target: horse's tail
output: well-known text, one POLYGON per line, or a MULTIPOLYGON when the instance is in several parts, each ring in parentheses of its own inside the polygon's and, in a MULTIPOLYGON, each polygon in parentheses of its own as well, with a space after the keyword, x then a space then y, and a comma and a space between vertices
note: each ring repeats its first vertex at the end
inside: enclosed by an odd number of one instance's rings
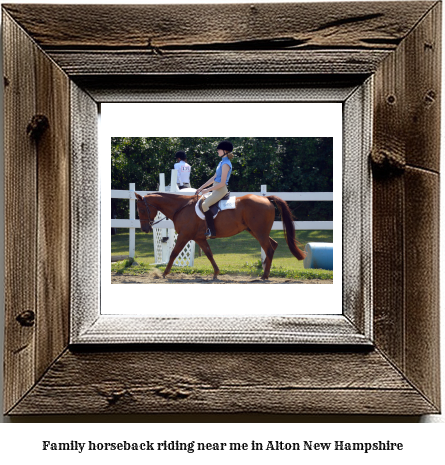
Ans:
POLYGON ((299 242, 295 239, 295 227, 293 221, 293 216, 291 211, 288 205, 285 201, 280 198, 276 196, 267 196, 268 200, 275 203, 279 210, 282 218, 284 235, 289 248, 291 252, 298 260, 302 260, 306 257, 306 253, 301 250, 298 246, 299 242))

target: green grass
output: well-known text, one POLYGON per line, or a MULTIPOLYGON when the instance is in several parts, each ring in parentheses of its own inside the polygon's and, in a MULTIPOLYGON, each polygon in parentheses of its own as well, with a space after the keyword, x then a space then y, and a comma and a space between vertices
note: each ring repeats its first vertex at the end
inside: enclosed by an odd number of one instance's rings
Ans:
MULTIPOLYGON (((244 274, 252 276, 262 276, 261 257, 261 249, 259 243, 247 232, 243 232, 234 237, 209 240, 209 244, 212 250, 216 262, 222 274, 244 274)), ((270 276, 297 279, 333 279, 333 272, 328 270, 304 269, 303 262, 295 259, 290 252, 283 235, 283 231, 271 231, 270 236, 279 243, 274 255, 270 276)), ((135 260, 139 265, 129 268, 130 263, 120 262, 112 264, 112 270, 120 273, 143 274, 154 268, 165 269, 163 265, 154 266, 153 233, 147 234, 140 232, 136 232, 136 253, 135 260)), ((195 259, 193 267, 172 267, 172 273, 177 272, 192 274, 213 274, 213 267, 203 252, 201 257, 198 257, 198 247, 195 247, 195 259)), ((333 242, 333 231, 297 231, 297 237, 303 250, 306 242, 333 242)), ((128 230, 118 229, 118 234, 112 236, 111 245, 111 255, 128 255, 128 230)))

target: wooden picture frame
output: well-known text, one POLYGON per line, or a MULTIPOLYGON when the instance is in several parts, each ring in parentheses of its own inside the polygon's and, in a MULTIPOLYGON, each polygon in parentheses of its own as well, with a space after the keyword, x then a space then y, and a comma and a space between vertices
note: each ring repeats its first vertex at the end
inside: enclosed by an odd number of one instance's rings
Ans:
MULTIPOLYGON (((196 5, 3 5, 4 88, 5 100, 5 367, 4 412, 9 415, 46 414, 159 413, 423 414, 440 412, 439 351, 439 158, 441 42, 441 2, 405 2, 196 5), (275 89, 357 86, 372 78, 372 143, 368 161, 372 167, 372 322, 354 321, 357 328, 372 325, 372 344, 264 345, 202 344, 70 345, 70 305, 77 281, 71 278, 91 261, 87 251, 73 260, 73 251, 86 240, 98 211, 82 208, 82 193, 75 209, 71 200, 72 190, 84 181, 82 165, 89 173, 97 169, 96 151, 97 135, 94 120, 99 102, 144 100, 146 94, 164 91, 184 93, 197 88, 231 87, 240 91, 257 86, 275 89), (81 163, 73 166, 71 157, 78 156, 81 163)), ((95 295, 80 294, 87 309, 95 295)))
MULTIPOLYGON (((163 285, 137 286, 139 289, 112 285, 104 261, 108 261, 109 249, 102 232, 107 230, 108 215, 101 210, 102 239, 99 238, 99 224, 95 215, 90 215, 88 222, 77 222, 72 225, 71 276, 70 344, 146 343, 305 344, 372 345, 372 259, 371 232, 372 204, 371 171, 369 166, 372 77, 359 85, 336 88, 305 88, 274 91, 257 85, 256 89, 243 89, 243 97, 253 112, 266 107, 265 112, 271 112, 276 98, 280 99, 280 115, 295 112, 298 106, 292 103, 316 104, 322 102, 334 103, 338 111, 335 161, 339 162, 334 175, 335 197, 340 207, 342 195, 349 201, 340 208, 335 223, 336 250, 347 250, 349 254, 333 266, 340 272, 333 286, 323 286, 324 299, 320 299, 319 286, 277 286, 244 286, 242 297, 231 287, 222 307, 196 312, 197 298, 203 302, 212 297, 213 288, 202 289, 197 297, 195 286, 188 286, 188 296, 181 285, 182 300, 190 303, 185 314, 179 312, 165 294, 166 289, 163 285), (122 296, 125 300, 129 293, 137 304, 130 315, 124 315, 117 303, 122 296), (298 304, 286 307, 274 306, 278 293, 282 302, 288 302, 297 291, 298 304), (162 312, 144 313, 143 309, 161 304, 165 307, 162 312), (101 287, 94 284, 101 273, 101 287), (101 248, 102 268, 100 268, 98 255, 101 248), (342 282, 341 273, 348 276, 347 282, 342 282), (89 261, 82 264, 82 258, 87 256, 89 261), (86 228, 89 232, 87 237, 83 234, 86 228), (89 296, 86 304, 84 295, 89 296)), ((94 212, 100 202, 97 170, 85 168, 74 147, 71 162, 71 172, 82 173, 82 181, 72 179, 72 210, 94 212)), ((144 102, 157 104, 145 106, 147 113, 162 106, 156 113, 158 120, 165 121, 157 112, 164 110, 165 100, 169 101, 167 108, 169 114, 176 103, 178 113, 186 108, 183 95, 170 95, 170 89, 144 94, 144 102)), ((232 89, 217 88, 217 108, 225 103, 233 112, 242 112, 243 105, 235 107, 232 89)), ((192 97, 207 103, 190 105, 208 108, 215 100, 214 92, 195 89, 192 97)), ((85 123, 85 114, 79 110, 72 122, 72 134, 77 134, 85 123)), ((109 151, 104 149, 102 166, 109 161, 109 151)), ((108 195, 109 187, 102 186, 102 200, 108 195)), ((98 115, 93 114, 88 124, 95 126, 98 115)), ((168 289, 168 294, 179 292, 176 285, 176 290, 168 289)), ((237 197, 245 194, 240 192, 230 192, 237 197)), ((108 148, 109 141, 104 137, 103 144, 108 148)), ((273 194, 283 198, 286 194, 279 192, 273 194)), ((120 99, 120 94, 116 91, 115 98, 120 99)), ((169 116, 170 128, 174 124, 169 116)), ((335 125, 331 118, 328 124, 335 125)), ((267 120, 268 129, 272 124, 267 120)))

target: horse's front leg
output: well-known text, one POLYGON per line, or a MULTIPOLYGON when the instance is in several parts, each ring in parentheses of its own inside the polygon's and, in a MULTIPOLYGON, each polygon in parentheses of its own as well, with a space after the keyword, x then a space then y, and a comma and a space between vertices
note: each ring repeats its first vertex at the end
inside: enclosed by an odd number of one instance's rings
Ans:
POLYGON ((177 238, 175 246, 170 256, 170 258, 166 268, 163 274, 164 279, 168 274, 169 274, 172 267, 174 261, 185 246, 190 239, 187 237, 182 236, 179 234, 177 238))
POLYGON ((204 252, 211 263, 213 267, 214 271, 213 279, 216 280, 218 275, 220 271, 213 257, 213 255, 209 245, 206 239, 199 239, 195 238, 195 241, 204 252))

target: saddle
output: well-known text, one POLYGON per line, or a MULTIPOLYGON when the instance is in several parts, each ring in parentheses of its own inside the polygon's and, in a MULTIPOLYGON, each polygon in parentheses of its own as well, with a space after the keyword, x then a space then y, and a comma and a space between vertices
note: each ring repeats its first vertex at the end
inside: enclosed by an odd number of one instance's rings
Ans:
MULTIPOLYGON (((235 208, 234 201, 235 197, 233 197, 233 206, 226 205, 228 200, 231 199, 229 191, 226 195, 217 202, 209 207, 209 209, 213 216, 214 219, 220 211, 226 209, 235 208), (225 202, 224 204, 221 202, 225 202)), ((202 203, 205 198, 204 196, 198 200, 196 208, 196 213, 203 219, 205 218, 204 213, 202 209, 202 203)))

